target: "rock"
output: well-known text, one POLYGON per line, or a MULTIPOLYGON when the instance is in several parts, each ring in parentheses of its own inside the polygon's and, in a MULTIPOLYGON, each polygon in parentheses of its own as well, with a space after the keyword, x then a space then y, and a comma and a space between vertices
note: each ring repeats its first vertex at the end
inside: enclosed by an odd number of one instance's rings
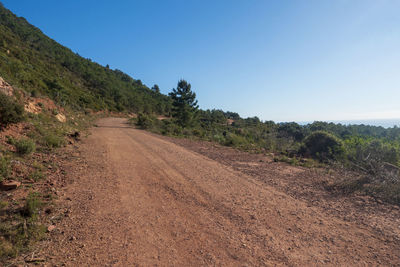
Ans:
POLYGON ((18 188, 21 184, 21 182, 17 181, 2 181, 0 184, 1 191, 2 190, 4 191, 11 190, 18 188))
POLYGON ((50 232, 51 232, 56 229, 56 226, 54 225, 50 225, 49 227, 48 225, 47 231, 50 232))
POLYGON ((25 262, 30 263, 44 262, 46 260, 43 258, 31 258, 29 259, 25 259, 25 262))
POLYGON ((56 119, 60 121, 61 122, 65 123, 66 121, 66 116, 60 113, 59 112, 56 116, 56 119))
POLYGON ((30 102, 26 104, 25 104, 24 108, 26 112, 27 112, 31 113, 36 114, 40 113, 42 109, 38 106, 34 103, 36 102, 30 102))
POLYGON ((13 90, 14 91, 12 87, 6 82, 4 81, 2 77, 0 77, 0 92, 2 92, 7 95, 10 96, 14 95, 13 94, 13 90))

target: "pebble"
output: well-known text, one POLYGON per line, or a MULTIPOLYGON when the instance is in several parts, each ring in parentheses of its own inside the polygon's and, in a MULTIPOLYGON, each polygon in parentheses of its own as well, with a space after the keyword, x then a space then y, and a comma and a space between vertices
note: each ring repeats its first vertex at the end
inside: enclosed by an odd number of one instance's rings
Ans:
POLYGON ((51 232, 56 229, 56 226, 54 225, 50 225, 49 227, 48 225, 47 231, 50 232, 51 232))

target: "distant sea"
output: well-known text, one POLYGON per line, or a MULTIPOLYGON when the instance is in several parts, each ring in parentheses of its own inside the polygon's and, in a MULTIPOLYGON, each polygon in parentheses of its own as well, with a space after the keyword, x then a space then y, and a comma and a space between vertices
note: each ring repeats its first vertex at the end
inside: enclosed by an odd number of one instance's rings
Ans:
MULTIPOLYGON (((345 125, 361 125, 380 126, 386 128, 390 128, 396 126, 400 127, 400 118, 398 119, 383 119, 363 120, 329 120, 325 122, 332 122, 337 124, 339 123, 345 125)), ((313 122, 300 122, 299 124, 303 125, 308 124, 313 122)))

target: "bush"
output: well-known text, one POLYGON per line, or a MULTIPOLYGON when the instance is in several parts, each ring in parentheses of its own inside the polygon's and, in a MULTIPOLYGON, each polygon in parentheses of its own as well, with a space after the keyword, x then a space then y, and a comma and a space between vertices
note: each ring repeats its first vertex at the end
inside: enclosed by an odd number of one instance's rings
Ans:
POLYGON ((336 159, 342 155, 344 150, 343 151, 343 146, 341 141, 336 137, 329 133, 322 131, 316 131, 309 135, 304 141, 304 145, 300 148, 299 152, 305 156, 309 156, 320 161, 332 160, 336 159))
POLYGON ((27 198, 22 212, 25 217, 34 217, 37 215, 40 208, 41 206, 42 208, 42 201, 40 200, 40 196, 39 194, 35 192, 34 193, 30 192, 27 198))
POLYGON ((39 94, 37 90, 35 89, 34 88, 31 92, 31 97, 35 97, 34 98, 38 97, 39 94))
POLYGON ((197 129, 193 129, 192 131, 192 135, 196 136, 197 137, 204 137, 205 135, 204 131, 201 130, 196 128, 197 129))
POLYGON ((48 134, 44 136, 44 144, 49 148, 57 148, 62 146, 64 142, 64 139, 62 137, 58 136, 55 134, 48 134))
POLYGON ((350 138, 345 141, 346 152, 348 160, 366 169, 368 169, 375 165, 385 162, 398 166, 399 162, 399 148, 393 144, 388 143, 381 140, 365 140, 360 138, 354 137, 355 138, 350 138))
POLYGON ((238 147, 244 145, 248 143, 244 137, 231 133, 227 133, 225 137, 225 142, 223 142, 223 145, 227 146, 238 147))
POLYGON ((10 136, 7 135, 6 138, 6 142, 11 145, 15 145, 15 143, 16 141, 14 137, 10 136))
POLYGON ((5 127, 10 124, 13 123, 17 123, 23 120, 24 118, 24 110, 23 106, 17 103, 10 97, 1 92, 0 93, 0 127, 5 127))
POLYGON ((154 124, 157 119, 150 115, 142 113, 139 113, 137 119, 136 125, 143 129, 147 129, 152 128, 154 124))
POLYGON ((162 120, 160 123, 161 134, 166 135, 179 135, 181 132, 181 127, 177 125, 171 120, 162 120))
POLYGON ((18 154, 23 155, 25 155, 30 154, 34 152, 36 147, 34 142, 32 140, 28 139, 20 139, 15 142, 15 146, 18 154))

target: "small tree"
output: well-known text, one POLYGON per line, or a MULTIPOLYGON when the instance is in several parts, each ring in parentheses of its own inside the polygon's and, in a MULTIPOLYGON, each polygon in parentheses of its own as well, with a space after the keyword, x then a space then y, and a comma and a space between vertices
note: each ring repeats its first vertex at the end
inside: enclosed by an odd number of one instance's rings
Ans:
POLYGON ((176 90, 175 87, 169 95, 173 101, 173 105, 172 114, 174 118, 176 118, 178 124, 183 127, 186 127, 191 125, 196 115, 198 107, 195 93, 191 91, 191 84, 184 80, 180 80, 177 85, 176 90))
POLYGON ((310 156, 321 161, 331 160, 336 159, 342 155, 344 151, 342 142, 336 137, 329 133, 322 131, 316 131, 309 135, 304 141, 304 145, 301 147, 300 152, 301 154, 310 156))
POLYGON ((157 84, 153 84, 155 85, 151 88, 154 92, 159 93, 160 93, 160 89, 158 85, 157 84))

